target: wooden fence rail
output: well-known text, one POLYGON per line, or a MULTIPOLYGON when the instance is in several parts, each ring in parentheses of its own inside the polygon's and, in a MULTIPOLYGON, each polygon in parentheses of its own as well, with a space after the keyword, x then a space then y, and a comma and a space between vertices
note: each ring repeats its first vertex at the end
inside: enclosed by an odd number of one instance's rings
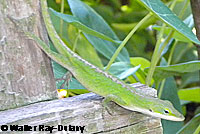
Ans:
MULTIPOLYGON (((110 103, 109 105, 114 111, 111 116, 103 107, 101 102, 103 98, 93 93, 88 93, 81 95, 64 99, 56 100, 41 102, 18 108, 4 111, 0 111, 0 132, 4 132, 2 130, 6 129, 6 125, 10 128, 10 125, 25 125, 36 126, 37 132, 33 133, 48 133, 51 131, 47 132, 41 131, 50 127, 47 126, 55 126, 55 128, 59 127, 60 130, 64 129, 64 126, 69 130, 60 132, 54 128, 53 133, 81 133, 81 129, 84 127, 83 133, 90 134, 98 133, 115 134, 162 134, 162 129, 160 119, 151 117, 137 112, 128 111, 114 103, 110 103), (41 125, 45 125, 46 126, 43 130, 41 125), (40 130, 39 132, 39 127, 41 127, 40 130), (73 131, 76 130, 77 132, 73 131)), ((152 88, 147 87, 138 83, 132 85, 140 90, 145 94, 156 97, 156 90, 152 88)), ((28 133, 24 131, 19 133, 28 133)))

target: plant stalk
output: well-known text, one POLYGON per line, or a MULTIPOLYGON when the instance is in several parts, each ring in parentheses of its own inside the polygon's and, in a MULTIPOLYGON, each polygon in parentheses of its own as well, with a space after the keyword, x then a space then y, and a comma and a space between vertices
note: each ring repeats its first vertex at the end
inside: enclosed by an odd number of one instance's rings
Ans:
MULTIPOLYGON (((152 80, 155 69, 158 62, 160 58, 160 56, 162 52, 162 50, 165 48, 161 49, 163 48, 160 49, 161 42, 164 32, 164 30, 166 26, 166 24, 164 23, 161 28, 161 30, 159 34, 158 41, 157 39, 155 50, 154 50, 150 66, 150 68, 147 75, 146 81, 146 85, 149 86, 151 84, 151 80, 152 80)), ((171 11, 173 9, 177 1, 178 0, 174 0, 170 7, 171 11)), ((163 45, 163 47, 166 46, 167 42, 166 41, 163 45)), ((173 36, 173 33, 172 34, 173 36)))
MULTIPOLYGON (((63 30, 63 21, 64 20, 60 19, 60 36, 62 36, 63 30)), ((64 0, 62 0, 61 3, 61 7, 60 11, 63 15, 64 11, 64 0)))
MULTIPOLYGON (((171 48, 170 55, 169 56, 167 65, 170 65, 171 63, 172 58, 176 45, 178 42, 176 39, 175 42, 173 45, 172 50, 171 48)), ((183 7, 180 12, 179 14, 179 18, 182 18, 186 9, 187 9, 188 5, 190 1, 188 0, 186 0, 183 7)), ((163 92, 164 86, 166 80, 164 79, 161 83, 160 90, 159 88, 158 98, 161 98, 163 92)))
POLYGON ((115 60, 122 49, 132 36, 138 29, 141 25, 147 21, 152 15, 150 12, 149 14, 148 14, 136 25, 126 37, 122 42, 115 52, 113 56, 111 58, 105 70, 108 71, 115 60))

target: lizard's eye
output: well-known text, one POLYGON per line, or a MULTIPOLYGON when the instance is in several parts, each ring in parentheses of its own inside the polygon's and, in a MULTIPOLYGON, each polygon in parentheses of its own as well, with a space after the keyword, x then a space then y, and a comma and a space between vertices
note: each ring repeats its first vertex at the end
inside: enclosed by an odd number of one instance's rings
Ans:
POLYGON ((170 111, 168 109, 164 109, 164 113, 167 114, 169 114, 170 111))

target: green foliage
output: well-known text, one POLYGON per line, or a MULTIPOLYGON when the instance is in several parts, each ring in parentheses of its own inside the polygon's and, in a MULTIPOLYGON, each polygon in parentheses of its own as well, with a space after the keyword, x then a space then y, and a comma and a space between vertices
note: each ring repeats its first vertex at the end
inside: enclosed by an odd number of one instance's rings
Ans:
POLYGON ((111 38, 103 34, 92 29, 81 23, 78 19, 79 18, 77 18, 73 16, 60 13, 55 11, 56 10, 50 9, 49 11, 53 13, 56 17, 57 16, 63 20, 68 24, 71 24, 72 25, 83 32, 87 34, 92 35, 96 37, 101 38, 101 39, 109 41, 117 44, 118 41, 115 41, 111 38))
MULTIPOLYGON (((140 64, 140 67, 136 73, 135 73, 134 77, 129 77, 129 81, 132 83, 134 83, 138 81, 143 84, 145 84, 146 73, 144 71, 145 68, 150 67, 150 63, 147 59, 140 57, 132 57, 131 59, 130 57, 131 64, 135 66, 139 66, 140 64)), ((153 79, 152 82, 153 84, 153 79)))
MULTIPOLYGON (((95 12, 92 8, 83 3, 79 0, 68 0, 71 10, 73 15, 77 17, 80 21, 81 22, 90 28, 103 34, 115 40, 119 40, 118 38, 109 26, 102 17, 95 12)), ((96 49, 99 52, 104 56, 109 59, 111 58, 115 51, 118 45, 114 44, 114 43, 103 40, 93 36, 86 33, 84 33, 85 36, 88 40, 96 49)), ((129 61, 129 56, 127 51, 125 50, 127 49, 123 49, 123 50, 119 55, 117 59, 117 61, 129 61)))
POLYGON ((125 62, 117 62, 113 64, 112 64, 110 69, 109 70, 110 73, 116 76, 120 79, 122 79, 126 78, 131 75, 135 73, 140 67, 140 65, 136 66, 133 66, 132 64, 125 62))
POLYGON ((178 94, 181 100, 191 101, 200 103, 200 87, 196 87, 192 88, 180 89, 178 92, 178 94))
MULTIPOLYGON (((168 77, 170 78, 167 78, 165 83, 161 97, 161 99, 163 99, 171 101, 174 106, 178 111, 182 113, 181 104, 180 106, 180 101, 177 94, 177 89, 175 81, 173 77, 168 77)), ((163 133, 166 134, 174 134, 183 126, 183 122, 176 122, 165 120, 161 120, 164 132, 163 130, 163 133)))
POLYGON ((150 11, 156 15, 161 20, 170 26, 175 30, 180 33, 187 38, 193 42, 197 44, 200 44, 200 42, 188 26, 182 21, 172 12, 171 11, 166 5, 159 0, 138 0, 143 5, 150 11))
MULTIPOLYGON (((101 68, 105 68, 120 43, 135 26, 150 12, 152 13, 152 17, 146 21, 141 26, 132 37, 117 57, 114 64, 111 65, 109 72, 118 77, 126 82, 131 83, 139 82, 145 84, 146 79, 150 68, 152 68, 152 62, 157 61, 155 65, 155 71, 153 71, 153 77, 150 81, 151 85, 157 87, 162 99, 170 100, 180 112, 185 107, 185 103, 181 106, 179 101, 189 101, 186 103, 199 103, 200 94, 199 85, 199 78, 200 62, 198 59, 197 51, 195 47, 192 43, 200 44, 200 42, 192 31, 194 27, 194 21, 188 4, 188 0, 166 0, 164 3, 159 0, 111 0, 107 1, 95 0, 68 0, 65 3, 65 14, 59 13, 60 9, 60 3, 57 3, 53 0, 48 0, 50 11, 53 24, 63 40, 68 46, 83 58, 95 65, 101 68), (152 55, 155 51, 155 45, 158 40, 162 40, 158 45, 158 54, 153 61, 152 55), (170 10, 167 5, 171 6, 171 5, 175 4, 174 12, 170 10), (183 21, 174 13, 180 14, 186 19, 183 21), (161 26, 163 23, 167 24, 166 27, 161 26)), ((165 134, 177 133, 184 134, 192 133, 198 130, 199 114, 196 115, 193 113, 195 117, 184 126, 182 122, 174 122, 162 120, 163 129, 165 134)), ((76 79, 72 78, 67 87, 67 85, 64 79, 57 81, 57 88, 64 88, 69 90, 73 94, 80 94, 88 92, 76 79)), ((67 71, 57 64, 53 63, 55 78, 58 79, 65 78, 67 71)))
POLYGON ((194 134, 198 134, 200 131, 199 125, 200 121, 200 113, 198 114, 191 119, 188 123, 184 125, 185 126, 181 128, 177 133, 178 134, 191 134, 189 133, 194 134))
MULTIPOLYGON (((191 41, 191 40, 187 38, 186 39, 184 35, 178 32, 175 32, 173 36, 173 38, 178 40, 184 42, 190 43, 191 41)), ((194 26, 194 22, 193 17, 194 16, 190 15, 183 21, 186 25, 188 25, 189 28, 193 28, 194 26)), ((167 27, 166 27, 164 31, 165 34, 168 35, 172 29, 173 28, 167 27)), ((160 31, 161 27, 159 26, 155 26, 157 25, 153 26, 153 29, 160 31)))
MULTIPOLYGON (((200 61, 189 61, 191 62, 182 63, 173 65, 161 66, 157 66, 154 73, 154 80, 159 81, 160 81, 168 77, 173 76, 177 76, 186 73, 190 72, 194 72, 200 70, 200 61)), ((145 72, 148 72, 149 68, 147 68, 146 67, 145 72)))

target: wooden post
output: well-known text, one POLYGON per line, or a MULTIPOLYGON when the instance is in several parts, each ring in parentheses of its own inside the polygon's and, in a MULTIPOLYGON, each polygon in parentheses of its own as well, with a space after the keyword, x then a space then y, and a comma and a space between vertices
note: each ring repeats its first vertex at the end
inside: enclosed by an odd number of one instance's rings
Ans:
POLYGON ((41 50, 37 48, 35 43, 32 41, 27 39, 24 34, 19 31, 22 29, 27 29, 44 40, 48 43, 48 38, 42 18, 40 14, 40 7, 39 0, 32 0, 34 1, 26 0, 1 0, 0 3, 0 110, 18 107, 24 105, 40 101, 47 100, 51 99, 56 96, 56 91, 55 84, 51 67, 50 62, 45 54, 41 50))
MULTIPOLYGON (((102 97, 99 96, 93 93, 90 93, 81 95, 64 99, 50 101, 42 102, 19 108, 9 110, 0 112, 0 129, 2 125, 29 125, 34 126, 45 125, 58 127, 56 126, 60 125, 68 126, 71 125, 80 126, 84 126, 84 133, 87 134, 101 133, 112 134, 162 134, 162 129, 160 119, 145 115, 137 112, 133 112, 125 109, 121 107, 114 103, 110 103, 109 105, 114 112, 110 115, 102 106, 102 97)), ((137 83, 133 85, 133 86, 142 91, 144 94, 156 97, 156 90, 137 83)), ((58 132, 55 129, 54 132, 58 132)), ((80 134, 80 131, 76 132, 80 134)))

